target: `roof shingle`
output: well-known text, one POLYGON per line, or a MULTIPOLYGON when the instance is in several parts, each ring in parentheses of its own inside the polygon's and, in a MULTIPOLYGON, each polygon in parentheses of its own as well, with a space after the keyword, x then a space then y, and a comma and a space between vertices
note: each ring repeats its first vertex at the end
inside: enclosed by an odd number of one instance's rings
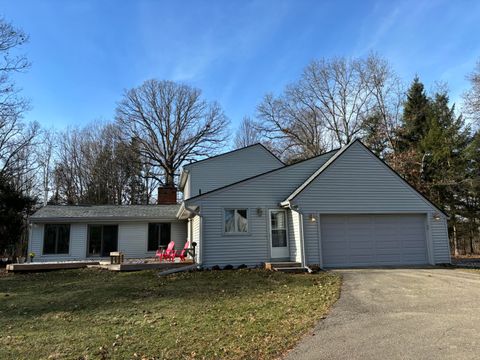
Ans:
POLYGON ((88 220, 92 219, 99 220, 116 220, 149 219, 166 219, 171 220, 176 218, 176 214, 180 207, 179 203, 174 205, 94 205, 90 206, 80 205, 76 206, 56 205, 48 205, 41 208, 30 217, 31 222, 38 222, 44 220, 48 220, 75 219, 79 220, 83 219, 88 220))

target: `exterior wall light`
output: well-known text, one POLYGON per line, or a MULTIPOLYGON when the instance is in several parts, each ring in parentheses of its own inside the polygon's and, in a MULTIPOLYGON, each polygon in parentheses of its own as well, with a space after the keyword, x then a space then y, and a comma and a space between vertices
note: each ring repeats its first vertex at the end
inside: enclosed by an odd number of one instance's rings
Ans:
POLYGON ((259 217, 263 216, 263 209, 261 208, 257 208, 256 210, 257 214, 259 217))
POLYGON ((316 222, 317 218, 316 220, 315 214, 310 214, 310 216, 309 217, 311 222, 316 222))
POLYGON ((433 214, 433 218, 435 221, 439 221, 441 218, 439 213, 437 212, 433 214))

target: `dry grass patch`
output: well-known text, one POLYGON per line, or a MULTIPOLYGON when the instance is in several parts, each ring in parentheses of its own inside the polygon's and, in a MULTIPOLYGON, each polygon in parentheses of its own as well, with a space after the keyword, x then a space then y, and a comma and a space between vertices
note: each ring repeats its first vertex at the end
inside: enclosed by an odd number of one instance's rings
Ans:
POLYGON ((186 273, 160 278, 152 271, 129 273, 116 273, 86 269, 44 273, 17 275, 0 278, 0 358, 89 359, 158 358, 167 359, 212 358, 233 359, 248 358, 267 359, 276 357, 295 344, 302 335, 312 327, 338 298, 341 281, 338 275, 327 272, 311 275, 294 275, 257 270, 213 271, 186 273))

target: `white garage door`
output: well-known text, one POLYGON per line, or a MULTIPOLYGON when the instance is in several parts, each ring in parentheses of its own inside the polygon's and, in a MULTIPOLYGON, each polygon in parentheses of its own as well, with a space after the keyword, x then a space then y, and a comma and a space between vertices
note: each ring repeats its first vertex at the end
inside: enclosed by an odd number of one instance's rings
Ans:
POLYGON ((323 266, 328 267, 379 266, 384 265, 405 265, 428 264, 427 257, 425 226, 425 215, 322 215, 320 219, 323 260, 323 266))

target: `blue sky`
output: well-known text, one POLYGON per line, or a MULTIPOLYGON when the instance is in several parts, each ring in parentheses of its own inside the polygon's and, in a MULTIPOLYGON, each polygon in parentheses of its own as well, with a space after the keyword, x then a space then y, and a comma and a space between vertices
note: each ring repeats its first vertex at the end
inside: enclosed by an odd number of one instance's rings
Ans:
POLYGON ((279 93, 285 85, 297 79, 304 66, 314 58, 337 56, 358 57, 373 51, 388 59, 398 74, 408 83, 417 73, 429 90, 438 81, 448 82, 452 100, 458 100, 468 84, 464 76, 473 70, 476 61, 480 59, 480 1, 310 1, 306 0, 222 1, 136 1, 0 0, 0 14, 30 35, 30 41, 24 49, 33 65, 27 73, 16 75, 17 84, 22 87, 24 95, 32 100, 32 109, 26 116, 26 120, 35 120, 47 127, 63 128, 99 120, 110 120, 124 89, 140 85, 145 79, 154 78, 181 81, 202 89, 206 98, 219 101, 234 125, 245 115, 252 115, 266 92, 279 93))

